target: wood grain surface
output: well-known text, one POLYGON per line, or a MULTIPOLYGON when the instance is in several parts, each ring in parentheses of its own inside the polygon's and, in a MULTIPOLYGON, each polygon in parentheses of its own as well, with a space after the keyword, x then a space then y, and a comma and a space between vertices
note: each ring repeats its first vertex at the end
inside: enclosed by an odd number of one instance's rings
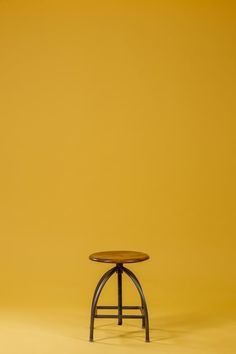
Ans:
POLYGON ((150 258, 148 254, 142 252, 130 251, 102 251, 104 252, 99 252, 91 254, 89 257, 90 260, 99 262, 110 263, 117 263, 115 264, 122 263, 134 263, 144 261, 150 258))

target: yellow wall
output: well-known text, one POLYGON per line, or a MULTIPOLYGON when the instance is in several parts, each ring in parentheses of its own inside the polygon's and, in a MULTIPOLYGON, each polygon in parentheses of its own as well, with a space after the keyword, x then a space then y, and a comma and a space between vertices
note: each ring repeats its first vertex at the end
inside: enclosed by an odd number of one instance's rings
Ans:
POLYGON ((60 1, 9 1, 0 1, 0 119, 1 168, 0 181, 0 302, 1 306, 86 306, 90 303, 92 290, 98 278, 107 266, 90 262, 87 257, 92 252, 109 249, 133 249, 150 253, 151 261, 130 267, 140 276, 150 305, 159 307, 187 302, 231 306, 235 295, 235 248, 236 154, 235 129, 236 35, 235 6, 228 1, 172 1, 60 1))

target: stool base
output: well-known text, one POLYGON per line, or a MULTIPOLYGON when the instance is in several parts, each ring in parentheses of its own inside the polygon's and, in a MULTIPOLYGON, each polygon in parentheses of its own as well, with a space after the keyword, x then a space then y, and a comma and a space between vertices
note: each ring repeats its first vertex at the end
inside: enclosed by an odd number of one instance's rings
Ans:
POLYGON ((123 319, 142 319, 142 326, 145 330, 145 338, 146 342, 150 342, 149 333, 149 322, 147 305, 141 285, 136 276, 130 270, 123 266, 123 264, 118 263, 116 266, 106 272, 102 277, 98 283, 94 293, 91 309, 90 328, 90 333, 89 340, 92 342, 94 338, 94 322, 95 318, 118 318, 118 325, 122 325, 123 319), (98 301, 103 288, 108 280, 115 273, 117 273, 118 287, 118 306, 97 306, 98 301), (139 293, 141 300, 141 306, 123 306, 122 299, 122 276, 125 272, 133 282, 139 293), (113 315, 97 314, 97 310, 101 310, 112 309, 117 310, 117 314, 113 315), (141 315, 131 315, 123 314, 123 310, 140 310, 141 315))

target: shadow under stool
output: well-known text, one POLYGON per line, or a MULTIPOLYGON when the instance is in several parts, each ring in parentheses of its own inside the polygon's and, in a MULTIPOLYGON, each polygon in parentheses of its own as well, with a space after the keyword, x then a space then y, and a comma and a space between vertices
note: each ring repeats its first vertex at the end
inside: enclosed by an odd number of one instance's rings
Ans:
POLYGON ((123 319, 142 319, 142 326, 145 330, 145 338, 146 342, 150 342, 149 333, 149 324, 147 304, 144 295, 140 282, 131 270, 123 266, 124 263, 135 263, 147 260, 149 257, 146 253, 131 251, 108 251, 106 252, 100 252, 94 253, 89 256, 89 259, 93 261, 107 263, 112 263, 116 265, 109 270, 102 276, 95 289, 91 307, 90 328, 90 333, 89 340, 92 342, 94 338, 94 322, 95 318, 118 318, 118 325, 122 325, 123 319), (118 301, 117 306, 98 306, 98 301, 103 288, 108 280, 115 273, 117 273, 118 301), (122 297, 122 279, 123 273, 127 274, 134 284, 140 296, 141 302, 141 306, 123 306, 122 297), (112 315, 110 314, 98 314, 98 310, 117 310, 117 314, 112 315), (123 314, 123 310, 140 310, 140 315, 123 314))

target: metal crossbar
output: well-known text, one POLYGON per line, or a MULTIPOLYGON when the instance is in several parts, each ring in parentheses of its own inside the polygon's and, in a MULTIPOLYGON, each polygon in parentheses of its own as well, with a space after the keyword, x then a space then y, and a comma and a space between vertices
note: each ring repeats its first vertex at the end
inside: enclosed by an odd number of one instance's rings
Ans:
MULTIPOLYGON (((98 306, 95 308, 100 309, 118 309, 118 306, 98 306)), ((122 306, 122 309, 137 309, 141 310, 143 308, 140 306, 122 306)))
MULTIPOLYGON (((141 319, 145 316, 141 315, 122 315, 122 318, 129 319, 141 319)), ((95 318, 119 318, 119 315, 95 315, 95 318)))

